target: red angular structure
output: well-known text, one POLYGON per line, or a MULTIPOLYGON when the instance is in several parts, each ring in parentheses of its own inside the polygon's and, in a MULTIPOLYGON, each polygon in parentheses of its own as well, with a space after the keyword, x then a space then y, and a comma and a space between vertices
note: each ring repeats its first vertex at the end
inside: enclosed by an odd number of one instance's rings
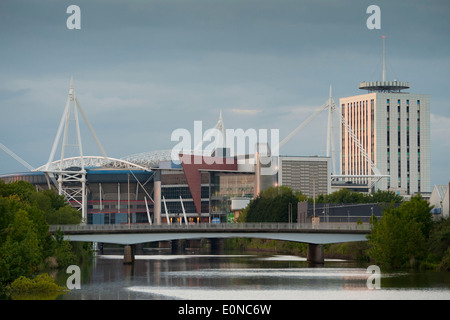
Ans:
POLYGON ((196 210, 199 215, 201 214, 201 175, 199 170, 219 170, 230 171, 237 170, 237 158, 209 157, 193 155, 180 154, 179 156, 181 163, 194 203, 196 210))

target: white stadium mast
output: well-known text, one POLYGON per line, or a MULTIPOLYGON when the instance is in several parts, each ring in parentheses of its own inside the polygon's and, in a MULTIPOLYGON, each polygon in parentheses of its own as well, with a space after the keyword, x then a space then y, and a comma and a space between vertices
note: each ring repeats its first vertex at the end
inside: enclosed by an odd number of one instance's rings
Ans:
POLYGON ((82 220, 86 221, 86 214, 87 210, 86 205, 86 182, 85 157, 83 153, 82 143, 78 115, 78 111, 82 115, 106 163, 109 161, 107 156, 85 114, 75 94, 73 83, 73 79, 71 79, 69 92, 66 104, 54 142, 48 162, 41 170, 45 173, 47 177, 53 178, 53 174, 58 175, 57 183, 59 194, 65 196, 68 201, 72 201, 72 205, 79 208, 82 213, 82 220), (77 157, 79 166, 75 167, 67 168, 63 165, 68 147, 72 147, 77 149, 78 153, 77 157), (63 135, 61 150, 61 157, 56 168, 52 165, 55 154, 61 138, 62 133, 63 135), (74 122, 76 133, 75 141, 69 139, 69 125, 74 122))

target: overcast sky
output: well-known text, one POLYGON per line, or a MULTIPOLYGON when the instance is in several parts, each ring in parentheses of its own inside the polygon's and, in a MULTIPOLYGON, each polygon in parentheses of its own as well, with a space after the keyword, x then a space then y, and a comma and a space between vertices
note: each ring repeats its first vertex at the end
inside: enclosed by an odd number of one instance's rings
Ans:
MULTIPOLYGON (((195 119, 203 121, 203 129, 214 126, 222 109, 225 128, 280 129, 280 139, 284 138, 327 100, 330 84, 336 104, 341 97, 366 93, 358 89, 359 82, 381 80, 382 68, 382 35, 386 35, 387 80, 409 81, 411 85, 409 92, 431 94, 431 137, 432 185, 449 183, 450 176, 450 2, 446 0, 419 1, 415 0, 375 1, 349 0, 342 1, 308 0, 157 0, 140 1, 96 0, 49 0, 33 1, 1 0, 0 9, 0 142, 36 168, 47 162, 65 105, 71 76, 79 100, 107 154, 117 158, 153 150, 170 149, 177 144, 170 139, 174 129, 184 128, 192 132, 195 119), (376 3, 381 9, 381 30, 368 30, 366 7, 376 3), (70 30, 66 27, 67 7, 74 4, 81 8, 81 30, 70 30)), ((322 114, 281 149, 280 154, 299 155, 326 154, 326 115, 322 114)), ((0 149, 0 174, 28 170, 0 149)), ((87 129, 82 126, 85 155, 100 155, 87 129)))

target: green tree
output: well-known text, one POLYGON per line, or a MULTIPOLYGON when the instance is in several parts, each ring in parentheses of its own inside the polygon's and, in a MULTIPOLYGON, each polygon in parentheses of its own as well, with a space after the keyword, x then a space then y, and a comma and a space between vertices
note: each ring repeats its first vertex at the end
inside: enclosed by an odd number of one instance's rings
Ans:
POLYGON ((0 245, 6 241, 7 234, 7 230, 14 217, 14 213, 19 209, 19 202, 18 197, 10 196, 9 198, 5 198, 0 196, 0 245))
POLYGON ((245 216, 245 222, 289 222, 289 206, 292 205, 292 217, 295 222, 297 218, 297 203, 306 199, 307 198, 300 193, 295 193, 291 188, 284 186, 278 187, 271 187, 261 192, 255 199, 251 200, 248 206, 243 212, 242 216, 245 216))
POLYGON ((432 213, 430 213, 432 208, 428 202, 422 198, 420 194, 415 196, 414 196, 408 201, 403 202, 401 206, 398 207, 401 212, 401 215, 406 218, 407 221, 415 222, 420 228, 422 233, 426 239, 428 239, 433 223, 432 213))
POLYGON ((385 209, 382 216, 379 220, 375 220, 371 233, 368 237, 370 247, 369 252, 370 257, 378 264, 388 267, 397 268, 410 266, 415 262, 422 260, 426 256, 427 242, 432 221, 429 204, 418 195, 411 198, 411 200, 403 203, 398 207, 391 206, 385 209))
POLYGON ((13 221, 5 231, 6 233, 6 241, 0 246, 0 280, 7 283, 12 281, 20 276, 31 276, 37 271, 39 266, 43 262, 42 252, 40 248, 36 229, 32 222, 28 217, 28 213, 21 209, 15 213, 13 221))
POLYGON ((370 202, 373 203, 401 203, 403 202, 403 198, 399 195, 392 191, 377 190, 376 192, 370 194, 370 202))
POLYGON ((82 218, 81 213, 81 212, 72 207, 68 206, 63 206, 65 207, 61 207, 57 210, 50 211, 47 215, 47 219, 48 223, 52 225, 73 224, 78 224, 80 223, 82 218))
POLYGON ((0 180, 0 196, 4 197, 8 197, 12 195, 18 196, 21 200, 28 201, 29 201, 30 197, 33 192, 35 192, 34 187, 32 184, 25 181, 18 181, 11 183, 6 183, 2 180, 0 180))
POLYGON ((438 221, 434 222, 430 233, 428 244, 428 256, 427 258, 428 262, 434 264, 439 269, 443 271, 450 270, 450 219, 449 218, 445 219, 441 219, 438 221))

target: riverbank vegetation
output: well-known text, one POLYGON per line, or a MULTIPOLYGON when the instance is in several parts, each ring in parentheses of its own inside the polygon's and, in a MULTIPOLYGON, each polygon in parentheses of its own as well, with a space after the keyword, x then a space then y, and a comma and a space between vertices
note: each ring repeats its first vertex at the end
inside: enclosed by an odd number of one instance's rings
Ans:
POLYGON ((40 277, 38 282, 34 281, 37 275, 50 268, 64 268, 71 264, 77 263, 80 255, 88 249, 81 244, 74 245, 64 240, 61 233, 56 233, 54 238, 49 232, 49 224, 58 223, 58 224, 81 223, 81 213, 70 206, 63 197, 58 195, 53 190, 36 191, 31 183, 21 181, 6 183, 0 180, 0 285, 3 292, 11 289, 11 285, 15 280, 20 278, 22 283, 26 283, 24 278, 30 280, 26 286, 16 287, 16 295, 18 288, 28 288, 37 283, 41 284, 44 279, 47 283, 49 278, 40 277))
MULTIPOLYGON (((353 192, 344 189, 328 195, 320 195, 315 199, 316 203, 384 203, 384 208, 382 218, 372 220, 372 232, 368 237, 368 242, 363 242, 325 245, 323 250, 326 258, 338 258, 364 261, 377 264, 386 268, 404 268, 435 269, 443 271, 450 271, 450 219, 433 221, 430 204, 419 195, 411 197, 409 201, 403 201, 401 197, 390 191, 378 191, 369 195, 353 192)), ((242 211, 238 222, 287 222, 291 219, 296 223, 297 215, 297 202, 307 200, 310 204, 313 200, 284 186, 270 188, 261 192, 259 196, 250 201, 249 205, 242 211), (293 207, 289 218, 289 206, 293 207)), ((301 244, 288 244, 282 241, 253 239, 239 239, 226 241, 229 248, 276 252, 285 254, 306 255, 306 246, 301 244)))
POLYGON ((22 276, 13 281, 10 286, 10 295, 13 300, 52 300, 56 298, 61 294, 67 293, 67 289, 57 285, 52 277, 46 273, 42 274, 38 275, 32 279, 22 276))
POLYGON ((412 197, 409 201, 405 201, 398 207, 389 207, 384 210, 383 215, 379 220, 374 220, 371 234, 368 235, 369 255, 374 262, 387 268, 403 268, 407 267, 425 269, 437 269, 443 271, 449 271, 450 251, 449 253, 450 237, 450 226, 449 219, 443 219, 438 221, 434 221, 430 212, 432 208, 426 200, 422 199, 420 195, 412 197))

